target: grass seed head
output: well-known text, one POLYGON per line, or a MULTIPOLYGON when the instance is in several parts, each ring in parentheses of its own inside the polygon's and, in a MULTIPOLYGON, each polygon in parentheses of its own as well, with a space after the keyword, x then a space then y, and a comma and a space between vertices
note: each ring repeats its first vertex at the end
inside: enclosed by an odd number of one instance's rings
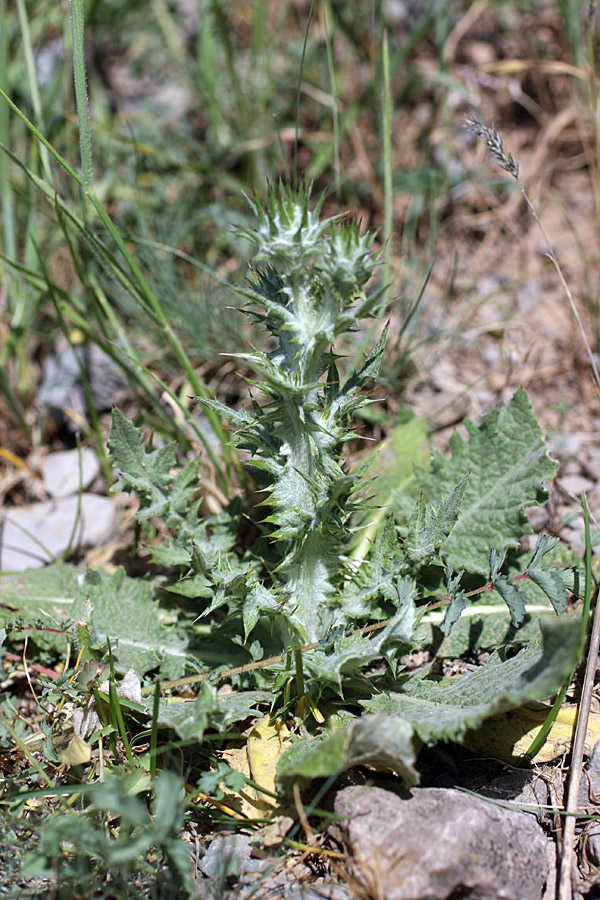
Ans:
POLYGON ((486 145, 489 149, 502 168, 510 174, 517 180, 519 179, 519 168, 518 164, 512 155, 505 150, 501 136, 496 130, 494 126, 490 127, 486 126, 477 119, 473 118, 466 121, 466 127, 483 139, 486 145))

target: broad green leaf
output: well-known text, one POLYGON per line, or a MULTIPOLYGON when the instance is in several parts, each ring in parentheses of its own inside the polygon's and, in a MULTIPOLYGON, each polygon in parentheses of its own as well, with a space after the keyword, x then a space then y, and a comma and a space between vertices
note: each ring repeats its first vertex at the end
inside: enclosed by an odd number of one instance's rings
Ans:
POLYGON ((111 575, 99 570, 88 570, 80 587, 72 612, 73 617, 91 621, 92 647, 100 649, 110 640, 117 670, 125 672, 132 668, 140 678, 151 669, 158 669, 165 678, 177 678, 182 674, 187 659, 186 642, 173 630, 160 622, 160 607, 152 598, 152 584, 147 580, 127 578, 123 569, 119 569, 111 575))
POLYGON ((461 502, 459 518, 441 549, 442 556, 456 569, 463 568, 470 572, 487 574, 490 549, 494 547, 501 551, 509 547, 517 547, 524 533, 529 533, 530 529, 523 511, 526 507, 543 503, 548 496, 543 485, 556 474, 557 464, 550 459, 526 392, 520 388, 506 408, 489 410, 478 426, 467 420, 465 424, 469 434, 467 443, 455 432, 451 439, 451 458, 445 460, 437 451, 433 456, 431 473, 422 473, 419 479, 434 506, 439 505, 461 478, 470 473, 461 502))
POLYGON ((324 737, 298 740, 286 750, 278 764, 278 778, 286 788, 298 777, 308 778, 323 777, 339 773, 355 765, 366 765, 378 770, 393 771, 401 777, 408 786, 418 783, 418 775, 414 767, 416 757, 413 742, 413 730, 410 724, 400 718, 379 714, 364 716, 324 737))
POLYGON ((533 641, 512 658, 503 660, 495 653, 488 663, 449 685, 441 686, 424 678, 413 678, 404 685, 401 692, 384 693, 360 703, 366 711, 399 717, 411 723, 419 737, 428 745, 443 740, 460 741, 468 729, 476 728, 484 719, 532 700, 545 700, 558 690, 577 662, 580 645, 580 622, 571 620, 557 620, 541 624, 542 639, 533 641))
POLYGON ((137 516, 139 521, 144 521, 152 516, 164 514, 169 505, 169 490, 171 483, 171 470, 175 464, 175 444, 169 444, 158 450, 146 452, 140 431, 115 408, 112 417, 112 426, 108 443, 112 459, 120 472, 120 480, 111 488, 111 492, 136 490, 139 496, 140 506, 137 516))
POLYGON ((204 681, 199 694, 193 701, 169 702, 161 699, 158 720, 160 725, 172 728, 184 740, 196 739, 201 740, 207 728, 211 727, 219 731, 226 731, 234 722, 243 721, 256 715, 260 706, 269 704, 272 700, 272 693, 264 691, 245 691, 224 695, 217 695, 215 688, 204 681))
POLYGON ((16 576, 5 576, 0 582, 0 621, 14 620, 18 615, 25 626, 39 626, 29 632, 29 636, 40 648, 53 649, 62 654, 71 636, 43 630, 44 626, 54 629, 60 628, 63 622, 73 616, 73 610, 80 584, 86 572, 85 566, 74 566, 59 562, 41 568, 29 569, 16 576))

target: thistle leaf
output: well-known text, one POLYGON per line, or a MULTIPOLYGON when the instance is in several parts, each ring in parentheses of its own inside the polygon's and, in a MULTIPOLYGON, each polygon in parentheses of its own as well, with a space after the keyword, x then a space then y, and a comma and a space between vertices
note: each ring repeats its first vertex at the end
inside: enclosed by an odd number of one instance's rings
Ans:
POLYGON ((120 472, 120 477, 117 483, 111 488, 111 492, 136 490, 141 504, 137 515, 138 521, 146 521, 152 516, 164 514, 169 505, 169 491, 172 479, 171 470, 175 464, 175 444, 169 444, 158 450, 146 452, 140 431, 115 408, 112 415, 112 425, 108 443, 112 459, 120 472))
POLYGON ((419 737, 428 745, 443 740, 460 741, 468 729, 475 728, 488 717, 533 700, 545 700, 559 689, 565 677, 572 672, 579 656, 580 642, 580 622, 572 620, 541 622, 542 637, 533 641, 512 658, 504 658, 496 652, 487 664, 464 676, 449 685, 441 686, 425 678, 415 677, 404 684, 401 692, 383 693, 360 703, 366 711, 399 717, 411 723, 419 737))
POLYGON ((438 505, 466 473, 471 472, 461 500, 461 514, 441 549, 442 556, 456 569, 464 568, 467 572, 487 574, 490 548, 504 549, 518 546, 522 536, 531 531, 523 511, 526 507, 543 503, 547 497, 545 483, 556 475, 557 464, 550 459, 526 392, 520 388, 505 409, 492 409, 483 418, 480 426, 465 422, 470 437, 466 443, 456 432, 451 439, 452 458, 446 460, 438 453, 434 453, 431 473, 421 473, 420 482, 434 505, 438 505))
POLYGON ((418 564, 429 562, 437 552, 457 521, 460 502, 469 479, 468 472, 453 488, 448 497, 442 500, 437 511, 433 507, 427 508, 422 495, 418 499, 413 513, 409 522, 408 534, 404 544, 404 550, 410 562, 418 564))
POLYGON ((568 593, 568 586, 566 582, 570 573, 566 573, 558 567, 543 567, 540 563, 543 556, 559 543, 559 539, 540 535, 533 555, 527 566, 526 570, 531 580, 539 586, 550 600, 557 614, 563 613, 566 608, 568 593))

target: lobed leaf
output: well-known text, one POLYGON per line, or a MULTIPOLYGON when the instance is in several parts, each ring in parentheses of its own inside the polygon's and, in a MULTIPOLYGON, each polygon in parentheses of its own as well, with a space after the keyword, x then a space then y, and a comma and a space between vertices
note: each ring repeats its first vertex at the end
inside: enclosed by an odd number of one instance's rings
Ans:
POLYGON ((531 531, 523 511, 528 506, 539 505, 546 499, 545 482, 553 478, 557 470, 557 463, 550 459, 527 394, 520 388, 505 409, 490 409, 478 426, 467 420, 465 424, 469 434, 467 443, 455 432, 451 439, 451 458, 445 459, 438 453, 433 453, 431 473, 421 473, 420 482, 434 505, 439 504, 465 474, 471 472, 462 497, 460 516, 441 549, 443 557, 456 569, 462 568, 473 573, 487 574, 490 548, 495 546, 499 551, 518 546, 523 535, 531 531))
POLYGON ((117 483, 111 488, 111 492, 136 490, 140 500, 140 507, 137 515, 138 521, 147 521, 151 516, 164 514, 169 506, 169 495, 172 478, 171 470, 175 464, 175 444, 169 444, 162 448, 150 452, 146 451, 140 431, 117 409, 113 409, 112 424, 108 444, 113 461, 120 471, 120 477, 117 483))
POLYGON ((545 700, 558 690, 577 662, 580 648, 580 622, 571 620, 541 622, 542 637, 533 641, 512 658, 504 659, 496 652, 488 663, 449 685, 440 685, 421 677, 415 677, 405 683, 401 692, 387 692, 360 703, 367 712, 397 716, 410 722, 421 740, 428 744, 448 740, 460 742, 467 730, 475 728, 488 717, 533 700, 545 700))

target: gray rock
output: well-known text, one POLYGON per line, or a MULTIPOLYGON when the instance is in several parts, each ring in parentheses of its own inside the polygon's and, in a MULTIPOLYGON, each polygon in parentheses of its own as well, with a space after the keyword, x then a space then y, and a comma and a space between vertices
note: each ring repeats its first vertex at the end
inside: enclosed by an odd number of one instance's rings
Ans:
POLYGON ((600 822, 594 821, 585 827, 580 843, 585 843, 585 848, 589 861, 596 866, 600 866, 600 822))
MULTIPOLYGON (((80 466, 79 453, 77 449, 50 453, 45 462, 43 473, 44 484, 49 494, 56 498, 69 496, 77 493, 80 488, 80 466)), ((100 472, 100 465, 96 455, 92 449, 84 446, 81 450, 81 468, 82 480, 81 487, 85 490, 94 480, 100 472)))
POLYGON ((546 527, 550 517, 549 511, 544 507, 531 507, 526 510, 526 514, 529 520, 529 522, 534 532, 538 533, 546 527))
POLYGON ((594 486, 594 482, 578 474, 567 475, 558 479, 559 486, 571 496, 578 496, 584 492, 589 492, 594 486))
POLYGON ((587 449, 585 458, 583 462, 583 466, 586 473, 593 481, 600 481, 600 447, 593 446, 587 449))
POLYGON ((540 900, 549 875, 546 837, 537 822, 530 816, 503 808, 459 791, 448 789, 414 789, 405 798, 376 787, 353 786, 344 789, 336 795, 335 811, 342 819, 330 827, 331 833, 349 844, 353 858, 351 874, 374 894, 387 900, 441 900, 461 896, 476 900, 540 900))
MULTIPOLYGON (((39 568, 51 561, 53 556, 60 557, 67 549, 77 514, 78 498, 74 496, 5 510, 0 545, 0 571, 23 571, 28 568, 39 568)), ((79 520, 72 546, 73 550, 100 544, 108 538, 115 524, 116 512, 113 502, 109 498, 84 492, 81 496, 81 507, 79 520)))
POLYGON ((64 425, 71 431, 79 431, 79 425, 73 418, 65 414, 65 410, 70 409, 80 418, 86 419, 88 414, 86 394, 82 382, 82 369, 86 374, 87 380, 95 406, 98 411, 107 410, 129 393, 128 382, 124 373, 106 353, 95 345, 84 345, 73 348, 68 345, 63 345, 60 350, 48 357, 43 364, 41 383, 37 395, 38 403, 50 411, 57 424, 64 425))
POLYGON ((327 884, 317 885, 297 883, 285 884, 280 893, 275 892, 271 892, 267 895, 270 900, 356 900, 357 894, 348 887, 338 884, 327 884))
POLYGON ((250 859, 251 847, 251 835, 229 834, 227 835, 218 835, 211 843, 205 855, 200 862, 199 868, 206 877, 223 879, 232 876, 239 877, 245 867, 245 862, 250 859))
POLYGON ((502 774, 492 779, 487 786, 480 788, 479 792, 492 799, 497 799, 513 804, 517 809, 521 806, 526 807, 527 814, 536 816, 538 820, 551 821, 551 817, 547 812, 546 808, 550 801, 550 795, 547 782, 533 771, 520 769, 507 768, 502 774))

